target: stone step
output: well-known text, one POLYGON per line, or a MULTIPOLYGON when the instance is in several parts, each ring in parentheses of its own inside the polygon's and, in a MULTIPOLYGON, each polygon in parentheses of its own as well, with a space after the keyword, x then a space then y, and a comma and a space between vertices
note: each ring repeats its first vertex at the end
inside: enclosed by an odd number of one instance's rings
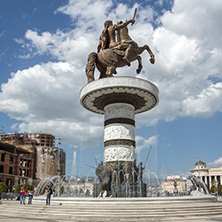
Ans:
MULTIPOLYGON (((38 208, 30 210, 31 209, 25 208, 20 208, 11 210, 10 213, 18 214, 20 213, 22 214, 24 210, 26 210, 31 213, 33 214, 38 213, 43 213, 46 211, 51 213, 55 215, 66 215, 70 214, 73 215, 78 214, 85 213, 89 215, 95 214, 106 215, 114 214, 119 215, 147 215, 147 214, 152 215, 158 214, 159 215, 164 214, 162 215, 177 214, 205 214, 214 214, 218 212, 221 214, 221 212, 222 208, 214 209, 209 209, 195 210, 197 209, 190 210, 186 210, 180 209, 176 210, 172 209, 168 210, 164 210, 160 209, 152 210, 146 211, 148 210, 139 210, 137 209, 133 211, 131 210, 125 211, 127 210, 102 210, 98 211, 98 210, 79 209, 73 208, 73 210, 67 210, 63 208, 50 210, 48 206, 47 208, 38 208)), ((7 214, 8 210, 7 208, 3 209, 1 207, 1 213, 6 212, 7 214)))
MULTIPOLYGON (((214 209, 218 209, 222 208, 222 203, 202 204, 195 204, 195 207, 189 205, 177 204, 167 204, 169 205, 163 204, 154 206, 138 205, 129 205, 131 206, 125 205, 120 205, 122 206, 116 205, 111 205, 107 206, 105 205, 101 207, 102 206, 93 206, 90 204, 72 204, 74 205, 68 204, 64 204, 60 205, 56 203, 53 203, 49 206, 45 206, 45 203, 38 203, 36 204, 34 200, 32 205, 27 205, 25 206, 29 208, 33 208, 35 205, 35 209, 45 207, 52 207, 53 205, 53 209, 57 210, 58 209, 63 208, 68 211, 73 209, 73 208, 77 210, 85 209, 90 210, 109 211, 109 210, 114 211, 121 211, 119 210, 131 211, 136 209, 139 210, 150 211, 154 211, 158 209, 165 210, 172 210, 170 209, 178 210, 182 210, 180 209, 187 210, 201 210, 205 208, 213 210, 214 209)), ((24 208, 24 205, 20 205, 18 201, 16 204, 8 204, 15 208, 16 205, 16 209, 24 208)), ((0 207, 3 209, 8 209, 8 205, 4 204, 0 207)))
MULTIPOLYGON (((80 202, 82 203, 74 202, 65 202, 55 201, 51 201, 51 206, 54 206, 54 209, 64 207, 64 205, 66 209, 73 209, 74 206, 76 209, 80 208, 84 208, 91 209, 89 208, 96 209, 104 209, 106 210, 111 209, 113 210, 118 208, 119 209, 129 210, 137 208, 138 209, 142 209, 146 210, 153 209, 160 209, 160 208, 164 209, 168 209, 172 208, 176 210, 177 208, 180 209, 180 208, 187 209, 193 209, 193 207, 194 203, 170 203, 172 202, 166 203, 161 203, 149 204, 140 202, 142 203, 137 203, 131 202, 131 204, 117 203, 114 202, 110 203, 103 203, 95 205, 90 202, 80 202)), ((199 203, 195 202, 195 209, 201 209, 204 207, 209 209, 210 208, 217 208, 221 206, 222 206, 222 202, 205 202, 199 203)), ((24 206, 19 204, 19 201, 5 201, 2 207, 7 207, 7 205, 17 205, 18 208, 24 206)), ((45 205, 45 200, 33 200, 33 204, 40 207, 45 205)), ((33 205, 27 205, 27 207, 31 207, 33 205)))
MULTIPOLYGON (((213 214, 219 211, 220 213, 222 210, 222 205, 210 206, 190 207, 180 206, 173 206, 169 207, 165 206, 165 207, 161 206, 153 208, 147 207, 139 207, 137 206, 133 208, 122 207, 117 209, 113 207, 111 208, 104 208, 100 209, 85 205, 86 206, 74 206, 70 207, 64 206, 55 206, 51 205, 51 206, 31 205, 14 205, 13 203, 13 207, 11 204, 12 211, 10 212, 16 213, 16 214, 21 212, 25 209, 30 212, 35 213, 35 212, 39 213, 40 212, 44 213, 44 211, 50 212, 54 214, 61 214, 60 210, 61 211, 67 215, 68 214, 79 214, 83 213, 92 214, 102 214, 100 215, 106 214, 104 215, 113 214, 124 214, 137 215, 137 214, 144 215, 149 214, 149 215, 158 213, 159 214, 165 214, 186 213, 191 214, 202 213, 213 214)), ((1 208, 1 212, 8 212, 9 206, 4 206, 4 203, 1 208)))
MULTIPOLYGON (((119 203, 129 204, 134 203, 132 204, 140 203, 138 204, 145 203, 149 204, 162 203, 166 203, 183 202, 181 203, 188 202, 217 202, 217 197, 208 195, 210 196, 205 196, 195 197, 189 196, 169 197, 157 197, 159 198, 152 197, 146 198, 148 197, 130 198, 83 198, 63 197, 52 197, 51 199, 54 201, 66 202, 79 203, 83 202, 84 203, 88 202, 96 204, 103 203, 101 204, 119 203)), ((42 201, 41 200, 45 201, 45 196, 38 196, 33 199, 42 201)))
MULTIPOLYGON (((35 212, 37 213, 30 212, 25 210, 25 212, 14 212, 13 215, 10 211, 10 215, 19 216, 24 216, 24 214, 28 215, 32 215, 34 217, 46 217, 50 215, 54 218, 81 218, 89 218, 91 217, 96 218, 94 217, 102 218, 106 217, 113 218, 139 218, 137 217, 144 218, 168 217, 166 218, 174 217, 187 217, 202 216, 200 217, 207 216, 213 216, 220 215, 221 217, 221 212, 215 211, 211 212, 182 212, 178 213, 172 212, 169 214, 158 212, 153 213, 155 214, 145 213, 147 214, 135 213, 136 214, 130 213, 120 213, 118 214, 114 213, 110 213, 102 214, 99 212, 93 212, 95 213, 89 212, 73 212, 69 214, 61 212, 56 212, 58 213, 48 211, 42 212, 35 212)), ((3 215, 8 215, 8 212, 1 212, 0 214, 3 215)))
POLYGON ((93 204, 87 201, 74 202, 73 204, 64 202, 61 206, 59 201, 52 201, 51 206, 45 206, 45 199, 34 199, 32 205, 20 205, 19 201, 2 201, 2 205, 0 205, 0 218, 8 216, 10 214, 11 217, 22 217, 30 215, 35 218, 46 218, 55 219, 59 221, 69 220, 94 221, 140 221, 145 220, 164 221, 176 219, 186 219, 199 218, 222 218, 222 202, 204 202, 182 203, 174 202, 164 203, 146 204, 143 202, 137 202, 131 201, 131 204, 120 202, 113 202, 108 204, 98 205, 93 204))

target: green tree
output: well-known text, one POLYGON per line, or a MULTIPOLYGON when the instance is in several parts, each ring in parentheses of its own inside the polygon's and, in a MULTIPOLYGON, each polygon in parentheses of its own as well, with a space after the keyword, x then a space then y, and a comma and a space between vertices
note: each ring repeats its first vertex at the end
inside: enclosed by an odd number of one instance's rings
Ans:
POLYGON ((210 187, 210 192, 212 193, 216 193, 218 189, 217 188, 215 185, 212 185, 211 189, 210 187))
POLYGON ((219 185, 218 190, 219 195, 222 196, 222 185, 219 185))
POLYGON ((24 189, 27 193, 28 191, 29 190, 33 190, 33 186, 27 183, 25 184, 24 185, 24 189))
POLYGON ((1 182, 0 185, 0 192, 7 192, 7 187, 4 182, 1 182))
POLYGON ((14 191, 17 195, 19 193, 21 189, 21 185, 19 184, 15 187, 15 191, 14 191))

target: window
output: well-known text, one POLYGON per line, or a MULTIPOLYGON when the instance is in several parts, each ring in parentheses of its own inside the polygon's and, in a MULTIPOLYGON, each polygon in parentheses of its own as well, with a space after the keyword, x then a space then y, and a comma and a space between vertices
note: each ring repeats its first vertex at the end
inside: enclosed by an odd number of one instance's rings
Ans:
POLYGON ((27 161, 25 160, 23 160, 23 164, 22 165, 23 167, 27 167, 27 161))
POLYGON ((4 165, 0 165, 0 173, 4 173, 4 165))
POLYGON ((13 164, 13 159, 14 159, 12 154, 11 156, 10 154, 10 164, 13 164))
POLYGON ((8 187, 12 186, 12 179, 10 178, 6 178, 6 186, 10 186, 8 187))
POLYGON ((13 174, 13 167, 9 167, 9 174, 13 174))
POLYGON ((22 175, 23 177, 26 176, 26 170, 24 168, 22 171, 22 175))
POLYGON ((2 153, 1 157, 1 161, 4 162, 5 162, 5 153, 2 153))

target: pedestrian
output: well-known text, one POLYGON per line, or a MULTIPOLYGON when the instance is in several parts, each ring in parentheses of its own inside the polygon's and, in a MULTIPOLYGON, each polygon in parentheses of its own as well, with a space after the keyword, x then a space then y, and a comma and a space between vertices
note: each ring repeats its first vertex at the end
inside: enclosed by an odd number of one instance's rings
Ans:
POLYGON ((24 189, 22 188, 20 192, 20 204, 22 204, 22 202, 25 206, 25 193, 26 193, 24 189))
POLYGON ((51 186, 50 188, 47 184, 46 191, 46 205, 50 205, 51 196, 53 192, 52 191, 51 186))
POLYGON ((32 204, 33 194, 32 190, 28 190, 28 204, 32 204))

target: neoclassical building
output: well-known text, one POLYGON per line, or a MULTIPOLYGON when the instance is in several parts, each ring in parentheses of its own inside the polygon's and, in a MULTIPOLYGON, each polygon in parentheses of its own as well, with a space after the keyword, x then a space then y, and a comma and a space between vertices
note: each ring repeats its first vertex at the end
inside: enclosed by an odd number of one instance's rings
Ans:
POLYGON ((207 166, 203 161, 200 160, 194 165, 194 169, 190 170, 191 173, 197 177, 199 177, 207 186, 209 190, 211 188, 213 184, 216 184, 218 186, 222 184, 222 166, 218 168, 207 168, 207 166))

